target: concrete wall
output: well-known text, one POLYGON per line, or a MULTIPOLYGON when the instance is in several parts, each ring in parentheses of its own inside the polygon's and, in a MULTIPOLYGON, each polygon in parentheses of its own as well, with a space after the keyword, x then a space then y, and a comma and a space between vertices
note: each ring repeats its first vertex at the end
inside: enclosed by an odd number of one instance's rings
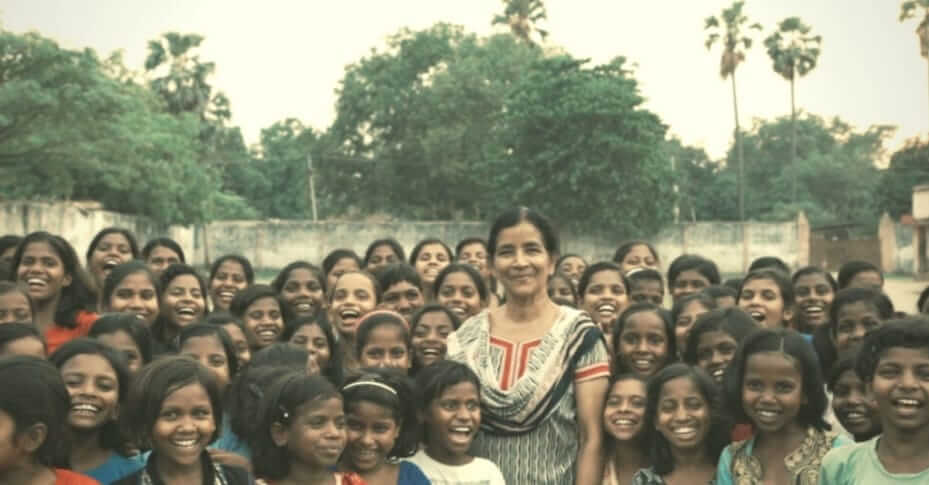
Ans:
MULTIPOLYGON (((319 264, 329 250, 348 247, 361 254, 373 239, 393 236, 409 251, 421 238, 436 237, 452 245, 463 238, 472 236, 487 237, 490 223, 455 221, 427 222, 405 221, 378 223, 339 221, 217 221, 202 227, 160 226, 138 217, 62 203, 15 202, 0 202, 0 234, 24 234, 41 229, 65 236, 82 255, 96 232, 107 226, 126 227, 134 231, 142 244, 147 239, 158 236, 172 237, 183 246, 191 262, 202 264, 225 253, 239 253, 247 257, 259 268, 279 268, 294 260, 302 259, 319 264)), ((795 221, 771 223, 701 222, 673 225, 650 240, 659 252, 664 268, 674 258, 684 253, 699 254, 716 261, 723 273, 741 273, 753 259, 762 256, 778 256, 795 268, 809 261, 809 224, 801 213, 795 221)), ((609 260, 621 240, 562 234, 562 251, 580 254, 591 260, 609 260)))

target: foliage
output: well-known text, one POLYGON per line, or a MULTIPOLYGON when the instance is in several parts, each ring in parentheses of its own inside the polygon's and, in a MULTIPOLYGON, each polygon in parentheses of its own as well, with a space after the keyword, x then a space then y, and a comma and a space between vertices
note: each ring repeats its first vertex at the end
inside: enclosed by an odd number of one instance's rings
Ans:
POLYGON ((792 82, 798 77, 803 77, 815 68, 820 52, 822 37, 818 35, 812 35, 810 27, 802 22, 799 17, 790 17, 780 22, 777 30, 765 39, 764 43, 769 56, 772 60, 774 71, 786 80, 792 82))
MULTIPOLYGON (((710 50, 715 43, 721 42, 723 49, 720 66, 720 75, 724 80, 733 74, 738 66, 745 58, 745 52, 751 48, 753 41, 750 33, 744 33, 748 22, 748 17, 743 13, 744 1, 736 1, 729 7, 723 10, 719 17, 711 16, 706 18, 704 30, 710 31, 705 43, 705 47, 710 50)), ((759 23, 748 25, 747 29, 759 31, 763 28, 759 23)))
POLYGON ((887 211, 892 217, 897 218, 904 214, 911 212, 912 198, 912 190, 915 185, 929 184, 929 142, 924 142, 917 139, 912 139, 907 141, 906 145, 892 155, 887 169, 882 171, 878 191, 878 195, 882 211, 887 211))
POLYGON ((923 8, 925 13, 916 30, 917 35, 920 43, 920 49, 922 57, 929 58, 929 0, 906 0, 901 5, 901 11, 899 19, 902 22, 916 17, 918 8, 923 8))
POLYGON ((538 27, 539 23, 547 18, 547 14, 542 0, 502 0, 505 5, 503 14, 496 15, 492 21, 492 25, 496 25, 500 24, 508 26, 514 36, 522 41, 530 44, 533 42, 531 38, 534 30, 543 41, 548 35, 547 31, 538 27))

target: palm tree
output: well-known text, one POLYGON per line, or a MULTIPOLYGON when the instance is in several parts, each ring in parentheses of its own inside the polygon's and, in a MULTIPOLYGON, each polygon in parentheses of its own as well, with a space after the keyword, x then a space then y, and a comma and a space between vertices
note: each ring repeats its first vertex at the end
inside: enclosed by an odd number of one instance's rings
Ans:
POLYGON ((539 28, 537 24, 541 21, 546 19, 547 15, 542 0, 503 0, 505 7, 504 11, 502 15, 496 15, 492 21, 492 25, 500 24, 509 26, 513 35, 527 43, 532 44, 531 35, 533 31, 537 32, 542 41, 549 35, 547 31, 539 28))
MULTIPOLYGON (((740 221, 745 219, 744 208, 744 154, 738 112, 736 84, 736 70, 738 66, 745 58, 745 51, 751 48, 753 40, 748 33, 742 34, 748 22, 748 17, 742 13, 744 1, 736 1, 728 8, 724 9, 719 17, 712 16, 707 18, 705 22, 705 30, 710 31, 705 43, 706 48, 710 49, 717 41, 721 41, 723 48, 720 67, 720 74, 723 79, 730 78, 732 86, 736 144, 737 146, 739 181, 738 187, 739 199, 738 208, 740 221)), ((757 23, 748 25, 747 29, 761 30, 761 25, 757 23)))
MULTIPOLYGON (((803 77, 815 68, 820 52, 822 37, 818 35, 810 35, 811 28, 803 23, 799 17, 790 17, 780 22, 777 30, 764 40, 769 57, 772 58, 774 71, 790 82, 791 98, 791 129, 792 133, 791 148, 791 168, 795 169, 797 145, 795 92, 795 82, 797 77, 803 77)), ((797 180, 796 170, 792 170, 792 200, 796 202, 797 180)))
POLYGON ((206 80, 213 72, 216 66, 211 62, 201 62, 198 55, 193 54, 193 50, 200 45, 204 38, 196 34, 180 34, 176 32, 165 33, 160 39, 148 41, 148 55, 145 61, 145 69, 151 77, 150 86, 168 103, 168 111, 174 114, 188 112, 197 114, 201 119, 205 119, 207 108, 211 100, 212 88, 206 80), (156 75, 155 71, 166 66, 167 72, 156 75))
POLYGON ((921 7, 925 12, 915 32, 919 39, 921 56, 929 60, 929 0, 906 0, 901 5, 901 11, 899 19, 902 22, 911 18, 915 18, 917 9, 921 7))

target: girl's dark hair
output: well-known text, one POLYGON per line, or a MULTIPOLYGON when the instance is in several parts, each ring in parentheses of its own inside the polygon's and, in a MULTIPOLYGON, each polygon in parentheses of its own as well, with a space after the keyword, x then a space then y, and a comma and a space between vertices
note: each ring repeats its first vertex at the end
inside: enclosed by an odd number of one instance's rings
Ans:
POLYGON ((583 299, 587 288, 593 276, 598 273, 608 271, 614 271, 618 273, 624 287, 626 293, 628 293, 630 288, 629 280, 623 273, 621 269, 618 265, 611 262, 597 262, 587 267, 578 280, 577 291, 579 298, 583 299))
POLYGON ((415 379, 416 387, 419 391, 419 403, 421 411, 425 411, 431 405, 434 400, 439 398, 445 390, 460 383, 469 382, 475 385, 479 395, 481 387, 479 378, 471 368, 459 362, 447 360, 442 360, 421 369, 415 379))
MULTIPOLYGON (((125 402, 130 382, 130 376, 125 357, 120 353, 96 340, 89 338, 80 338, 66 342, 61 346, 49 357, 49 361, 60 371, 65 364, 74 357, 81 355, 98 355, 108 362, 117 378, 118 388, 118 403, 121 407, 125 402)), ((100 431, 99 440, 100 446, 106 450, 121 452, 125 445, 118 420, 112 420, 103 424, 100 431)))
POLYGON ((342 274, 336 281, 335 285, 329 289, 327 296, 328 301, 331 303, 335 292, 338 286, 338 282, 344 277, 350 274, 359 274, 365 277, 371 282, 376 303, 380 305, 382 298, 384 289, 381 285, 376 277, 368 271, 361 270, 353 271, 348 271, 342 274))
POLYGON ((504 230, 515 226, 523 222, 527 222, 536 228, 542 236, 542 242, 545 249, 552 258, 560 254, 560 247, 558 235, 552 223, 541 213, 526 207, 519 207, 507 210, 499 215, 491 227, 488 239, 488 260, 492 262, 496 251, 500 233, 504 230))
POLYGON ((827 430, 832 429, 823 416, 828 406, 828 399, 825 392, 824 378, 815 352, 812 346, 801 334, 789 329, 779 329, 761 328, 750 334, 740 345, 724 377, 724 390, 730 413, 739 424, 751 422, 744 410, 742 399, 743 382, 748 359, 756 353, 767 352, 780 353, 796 363, 802 376, 802 392, 808 401, 800 407, 797 417, 798 423, 805 427, 812 427, 819 430, 827 430))
POLYGON ((281 311, 282 318, 286 327, 291 318, 289 306, 284 303, 279 294, 267 285, 255 284, 237 292, 230 303, 229 312, 236 317, 244 319, 247 308, 258 300, 264 298, 272 298, 277 302, 281 311))
POLYGON ((160 414, 163 403, 170 394, 185 386, 199 384, 205 389, 211 404, 215 430, 209 442, 215 441, 222 429, 223 410, 220 391, 215 377, 212 372, 194 360, 179 356, 165 356, 154 361, 141 369, 131 383, 125 406, 121 409, 120 420, 122 427, 129 435, 131 442, 150 446, 152 439, 152 429, 160 414))
POLYGON ((479 244, 483 246, 486 253, 488 247, 486 242, 483 238, 477 237, 469 237, 459 241, 455 248, 455 260, 459 259, 462 251, 464 247, 473 244, 479 244))
POLYGON ((701 292, 702 293, 715 300, 716 299, 727 297, 731 297, 736 300, 738 299, 738 289, 723 285, 712 285, 703 289, 701 292))
POLYGON ((419 324, 423 316, 430 313, 444 313, 449 319, 454 329, 457 330, 462 322, 457 315, 446 307, 438 304, 428 304, 416 310, 409 320, 410 327, 409 333, 412 335, 419 324))
POLYGON ((630 369, 621 369, 621 359, 618 351, 621 335, 627 323, 631 317, 639 313, 648 312, 655 313, 663 322, 666 335, 667 359, 667 364, 672 363, 676 359, 677 353, 675 338, 674 324, 668 311, 651 303, 634 303, 625 309, 613 325, 611 335, 611 346, 616 352, 614 359, 614 373, 623 373, 630 372, 630 369))
POLYGON ((683 353, 683 361, 690 365, 697 365, 699 339, 705 333, 717 331, 727 334, 739 345, 747 335, 759 328, 756 321, 745 311, 738 307, 730 307, 721 309, 714 309, 698 317, 689 334, 686 347, 683 353))
MULTIPOLYGON (((295 319, 291 324, 286 327, 282 337, 285 342, 289 342, 293 335, 301 328, 305 326, 315 326, 319 328, 325 336, 329 349, 330 356, 326 367, 321 369, 322 375, 328 378, 336 386, 341 386, 344 379, 342 361, 342 353, 339 341, 332 326, 327 319, 325 312, 321 312, 313 317, 303 317, 295 319)), ((260 353, 267 349, 263 349, 260 353)))
POLYGON ((922 290, 917 301, 917 305, 916 312, 918 313, 922 313, 926 302, 929 297, 929 286, 928 286, 922 290))
POLYGON ((88 332, 88 337, 93 338, 97 338, 103 335, 113 334, 121 331, 127 334, 133 341, 139 349, 140 355, 143 365, 151 362, 153 357, 154 349, 153 338, 148 326, 146 325, 133 315, 125 313, 108 313, 100 316, 88 332))
POLYGON ((709 429, 703 444, 707 458, 713 463, 717 462, 722 451, 730 441, 732 427, 725 414, 722 398, 715 383, 701 368, 680 363, 667 366, 650 379, 647 386, 647 400, 645 418, 643 428, 650 434, 650 460, 657 474, 664 476, 672 472, 676 465, 670 444, 664 436, 656 430, 658 406, 663 386, 670 381, 679 378, 687 378, 693 383, 706 402, 710 418, 709 429))
POLYGON ((285 342, 276 342, 255 353, 250 362, 250 367, 285 367, 291 370, 305 370, 310 353, 305 348, 285 342))
POLYGON ((29 323, 18 323, 9 323, 0 325, 0 355, 5 354, 7 345, 17 340, 24 338, 34 338, 38 340, 47 348, 43 337, 35 326, 29 323))
POLYGON ((421 292, 423 289, 422 280, 420 276, 412 266, 406 263, 401 262, 388 265, 377 272, 376 278, 382 291, 386 291, 396 284, 402 282, 407 282, 419 289, 421 292))
POLYGON ((855 347, 841 354, 826 374, 826 386, 830 393, 834 393, 836 384, 843 373, 847 371, 855 372, 856 363, 860 349, 860 347, 855 347))
POLYGON ((900 319, 892 320, 879 327, 865 336, 863 343, 856 362, 855 368, 859 378, 866 382, 872 382, 877 367, 887 350, 895 347, 913 349, 929 350, 929 320, 923 317, 907 317, 900 319))
POLYGON ((356 333, 355 346, 356 355, 360 356, 364 347, 367 343, 370 334, 376 329, 382 326, 396 326, 401 332, 408 351, 412 350, 412 342, 408 324, 401 314, 388 310, 375 310, 363 316, 358 324, 356 333))
POLYGON ((649 268, 644 268, 629 273, 626 277, 631 286, 635 286, 637 282, 644 281, 655 281, 661 284, 663 288, 664 282, 664 277, 657 270, 649 268))
POLYGON ((357 405, 364 401, 389 409, 397 425, 400 429, 398 437, 393 448, 387 454, 388 459, 406 458, 415 454, 418 448, 420 439, 418 413, 416 402, 417 396, 412 383, 406 376, 388 369, 366 369, 363 374, 349 378, 346 385, 342 389, 347 414, 351 413, 357 405), (393 392, 383 388, 386 384, 393 392))
POLYGON ((376 249, 383 246, 389 246, 397 258, 397 262, 403 262, 405 259, 405 253, 399 242, 393 238, 381 238, 383 239, 378 239, 370 243, 365 253, 362 267, 366 267, 370 261, 373 254, 376 249))
POLYGON ((278 274, 271 283, 271 287, 276 293, 281 293, 289 277, 291 272, 297 269, 305 269, 311 272, 319 284, 324 294, 326 293, 326 279, 325 275, 320 268, 305 261, 295 261, 284 267, 278 274))
MULTIPOLYGON (((169 265, 160 275, 158 287, 160 288, 159 299, 159 305, 161 298, 161 294, 165 292, 173 280, 181 276, 188 275, 194 276, 198 283, 204 303, 204 309, 205 315, 209 310, 207 299, 207 290, 206 283, 196 269, 183 263, 169 265)), ((163 343, 167 343, 167 336, 177 324, 168 319, 167 312, 161 312, 153 323, 151 328, 154 338, 163 343)))
POLYGON ((42 231, 32 233, 26 236, 17 248, 13 258, 10 277, 11 281, 17 281, 17 271, 27 246, 34 243, 47 243, 61 260, 65 274, 71 276, 71 284, 61 289, 60 296, 54 318, 55 324, 68 328, 75 328, 77 324, 76 320, 78 312, 87 310, 95 300, 86 274, 81 266, 74 248, 64 238, 42 231))
POLYGON ((0 278, 0 296, 2 296, 11 293, 17 292, 25 297, 29 305, 31 315, 34 320, 36 313, 35 303, 23 287, 12 281, 5 281, 0 278))
POLYGON ((568 253, 558 257, 555 263, 555 267, 556 269, 560 267, 562 262, 570 258, 577 258, 584 262, 585 266, 587 265, 587 260, 583 257, 578 254, 574 253, 568 253))
POLYGON ((434 281, 435 292, 437 295, 446 278, 453 273, 465 273, 471 280, 475 287, 482 302, 488 302, 489 294, 486 284, 476 269, 469 264, 457 263, 450 263, 439 272, 434 281))
POLYGON ((799 269, 793 274, 791 282, 795 285, 799 278, 807 275, 816 274, 822 275, 827 282, 832 288, 833 292, 838 291, 838 285, 831 273, 818 266, 806 266, 799 269))
POLYGON ((256 476, 273 480, 281 480, 289 474, 292 458, 286 447, 277 446, 271 436, 271 427, 276 423, 288 428, 294 424, 300 407, 311 402, 320 402, 334 398, 341 400, 341 395, 335 386, 325 378, 318 376, 310 376, 303 372, 292 372, 275 379, 261 400, 257 417, 258 424, 249 441, 256 476))
POLYGON ((749 281, 758 280, 768 280, 773 282, 777 285, 781 295, 784 310, 791 309, 795 304, 795 297, 793 287, 788 274, 774 269, 762 269, 749 273, 742 281, 738 294, 737 301, 742 297, 742 290, 749 281))
POLYGON ((426 245, 435 244, 441 245, 447 255, 449 263, 454 260, 454 256, 450 248, 441 240, 437 238, 428 238, 418 242, 414 247, 410 255, 409 263, 414 266, 421 251, 426 245))
POLYGON ((718 269, 715 263, 710 260, 697 255, 685 254, 674 259, 669 267, 667 274, 667 281, 669 286, 673 286, 674 282, 682 272, 692 270, 696 271, 706 278, 711 285, 720 284, 720 277, 718 269))
POLYGON ((876 272, 881 278, 882 283, 883 281, 883 272, 875 265, 871 263, 863 261, 854 260, 844 263, 840 268, 838 274, 838 289, 846 289, 856 275, 863 272, 876 272))
POLYGON ((158 237, 148 241, 143 248, 141 253, 141 257, 144 261, 148 260, 153 250, 159 247, 164 247, 171 250, 177 254, 180 263, 186 263, 186 257, 180 245, 172 239, 167 237, 158 237))
POLYGON ((613 256, 612 261, 618 265, 622 263, 626 256, 634 247, 642 245, 647 247, 657 263, 659 260, 659 256, 654 246, 647 242, 639 240, 634 240, 632 241, 628 241, 623 243, 618 247, 613 256))
POLYGON ((130 246, 130 250, 132 255, 132 259, 139 259, 139 249, 137 241, 133 233, 127 229, 116 227, 108 227, 99 231, 94 237, 88 247, 86 254, 86 260, 89 262, 94 251, 103 237, 114 233, 122 235, 126 238, 130 246))
POLYGON ((548 279, 548 287, 550 291, 552 288, 552 281, 556 279, 561 279, 571 291, 573 300, 572 304, 576 305, 579 300, 578 292, 574 285, 571 281, 569 277, 560 271, 556 269, 548 279))
POLYGON ((812 332, 812 344, 817 355, 822 370, 831 369, 838 357, 838 352, 833 337, 831 319, 828 324, 814 328, 812 332))
POLYGON ((240 364, 238 358, 238 353, 231 338, 225 330, 220 326, 203 323, 196 323, 183 327, 180 331, 177 338, 177 349, 180 352, 185 342, 191 338, 200 337, 208 337, 212 336, 218 339, 224 351, 230 376, 235 376, 239 369, 240 364))
MULTIPOLYGON (((617 382, 632 380, 642 383, 646 388, 646 401, 647 399, 647 386, 650 379, 641 375, 630 372, 612 372, 609 378, 606 396, 617 382)), ((643 424, 643 426, 633 441, 644 450, 647 450, 648 442, 648 433, 643 424)), ((610 434, 604 432, 604 438, 607 449, 612 447, 615 440, 610 434)))
POLYGON ((676 323, 678 319, 687 307, 694 302, 699 302, 706 310, 711 311, 716 309, 718 305, 714 299, 705 294, 702 291, 697 293, 691 294, 681 298, 672 304, 671 315, 672 322, 676 323))
POLYGON ((16 392, 0 392, 0 410, 10 416, 15 426, 15 435, 19 435, 35 424, 42 423, 46 428, 46 438, 34 453, 32 458, 42 465, 55 468, 69 468, 70 441, 68 439, 68 415, 70 407, 70 397, 59 371, 56 367, 44 359, 32 356, 7 356, 0 358, 0 388, 16 392))
POLYGON ((774 256, 764 256, 755 259, 749 266, 748 271, 750 273, 764 269, 777 270, 789 277, 791 273, 788 265, 781 258, 774 256))
POLYGON ((249 286, 254 283, 254 270, 249 260, 243 256, 235 254, 226 254, 215 260, 211 266, 208 281, 212 281, 222 264, 227 261, 233 261, 238 263, 242 266, 246 281, 249 286))
POLYGON ((0 236, 0 254, 1 254, 11 248, 18 246, 23 239, 23 236, 9 234, 7 235, 0 236))
POLYGON ((140 273, 144 274, 152 285, 156 294, 156 300, 160 303, 162 288, 152 272, 145 263, 139 260, 132 260, 115 266, 104 279, 100 296, 101 306, 106 309, 110 308, 110 301, 113 294, 116 289, 128 276, 140 273))
POLYGON ((874 306, 881 320, 888 320, 894 316, 894 307, 892 302, 882 291, 871 288, 845 288, 836 293, 829 310, 829 320, 828 325, 830 336, 835 337, 838 320, 839 310, 846 305, 862 301, 867 302, 874 306))
POLYGON ((328 254, 324 259, 322 263, 322 267, 325 274, 328 276, 338 262, 343 259, 351 259, 355 261, 359 269, 364 267, 362 261, 355 252, 349 249, 335 249, 328 254))
POLYGON ((227 311, 218 311, 209 313, 205 318, 203 323, 220 326, 232 323, 242 328, 244 325, 240 317, 235 316, 227 311))
MULTIPOLYGON (((304 364, 299 370, 292 366, 280 365, 266 365, 262 363, 256 365, 252 362, 241 371, 232 381, 226 393, 228 398, 226 410, 230 416, 229 425, 234 434, 244 441, 252 441, 257 425, 255 418, 258 414, 260 402, 269 386, 279 377, 295 371, 305 373, 305 359, 304 364)), ((270 346, 257 353, 260 354, 274 346, 270 346)), ((301 349, 308 358, 309 354, 303 349, 301 349)))

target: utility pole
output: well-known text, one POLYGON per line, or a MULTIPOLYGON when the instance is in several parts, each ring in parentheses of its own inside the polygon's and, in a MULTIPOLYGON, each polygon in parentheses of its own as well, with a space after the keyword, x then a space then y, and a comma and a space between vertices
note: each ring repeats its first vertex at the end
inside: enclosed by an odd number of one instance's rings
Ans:
POLYGON ((307 158, 308 187, 312 213, 312 217, 314 222, 318 221, 317 204, 315 190, 313 167, 312 159, 312 155, 308 155, 307 158))

